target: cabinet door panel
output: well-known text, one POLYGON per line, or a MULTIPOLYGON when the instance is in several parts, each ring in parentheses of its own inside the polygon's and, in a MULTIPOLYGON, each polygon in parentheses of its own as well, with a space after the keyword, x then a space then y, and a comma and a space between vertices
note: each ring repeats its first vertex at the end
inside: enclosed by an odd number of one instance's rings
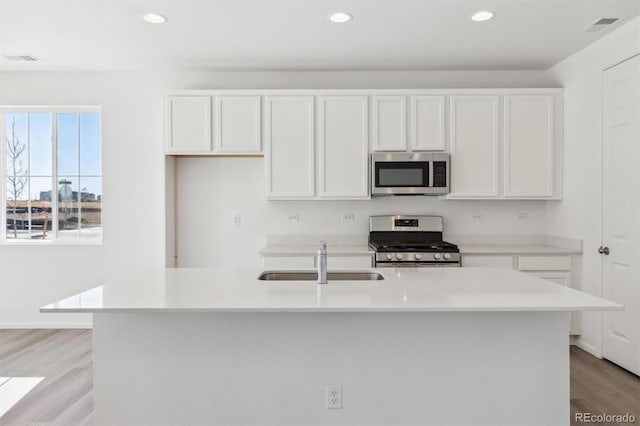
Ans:
POLYGON ((368 112, 366 96, 322 96, 320 100, 320 111, 319 118, 320 122, 319 143, 320 166, 319 173, 319 195, 324 198, 347 199, 369 199, 368 180, 368 112))
POLYGON ((498 114, 499 106, 498 96, 470 96, 451 96, 450 101, 450 111, 451 197, 499 197, 499 138, 498 134, 499 118, 498 114))
POLYGON ((405 96, 373 96, 373 111, 372 115, 373 131, 373 147, 374 151, 402 151, 406 150, 406 100, 405 96))
POLYGON ((268 270, 288 270, 292 269, 297 270, 311 270, 315 269, 315 256, 265 256, 263 259, 263 267, 268 270))
POLYGON ((551 197, 553 193, 553 95, 514 95, 504 97, 504 196, 523 197, 551 197))
POLYGON ((261 101, 259 96, 218 96, 216 99, 216 123, 215 127, 216 131, 216 145, 217 151, 224 152, 259 152, 261 149, 261 121, 260 116, 261 112, 260 103, 261 101))
POLYGON ((310 96, 296 96, 284 97, 275 96, 266 98, 266 150, 267 192, 268 198, 283 199, 312 198, 314 194, 314 158, 314 98, 310 96))
POLYGON ((327 256, 327 269, 330 271, 342 269, 343 270, 349 270, 368 269, 372 267, 372 256, 327 256))
POLYGON ((445 96, 411 96, 411 150, 416 151, 445 150, 445 96))
POLYGON ((211 126, 211 98, 208 96, 170 96, 167 101, 167 153, 212 152, 211 126))
MULTIPOLYGON (((532 272, 528 274, 534 275, 538 277, 567 287, 571 287, 571 280, 569 272, 562 273, 556 272, 532 272)), ((581 335, 581 312, 571 312, 570 316, 569 333, 571 335, 581 335)))
POLYGON ((513 256, 505 256, 483 255, 467 255, 463 254, 461 257, 461 267, 492 267, 513 268, 513 256))

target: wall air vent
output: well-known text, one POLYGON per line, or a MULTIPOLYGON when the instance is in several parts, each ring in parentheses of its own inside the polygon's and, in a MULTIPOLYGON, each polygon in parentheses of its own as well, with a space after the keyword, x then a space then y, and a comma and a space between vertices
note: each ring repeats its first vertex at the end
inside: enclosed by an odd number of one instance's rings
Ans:
POLYGON ((588 25, 583 31, 588 32, 598 32, 606 29, 612 26, 612 25, 620 20, 620 18, 601 18, 596 21, 588 25))
POLYGON ((21 61, 32 62, 36 62, 39 60, 35 57, 30 55, 4 55, 4 58, 11 61, 21 61))

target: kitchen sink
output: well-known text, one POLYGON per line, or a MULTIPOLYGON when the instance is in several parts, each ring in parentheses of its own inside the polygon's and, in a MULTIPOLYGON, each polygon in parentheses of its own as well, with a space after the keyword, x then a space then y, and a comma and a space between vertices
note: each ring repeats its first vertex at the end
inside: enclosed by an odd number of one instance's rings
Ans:
MULTIPOLYGON (((258 279, 265 281, 317 281, 317 272, 313 271, 265 271, 259 275, 258 279)), ((327 281, 371 281, 384 280, 384 276, 381 274, 376 272, 360 271, 345 271, 335 272, 327 272, 327 281)))

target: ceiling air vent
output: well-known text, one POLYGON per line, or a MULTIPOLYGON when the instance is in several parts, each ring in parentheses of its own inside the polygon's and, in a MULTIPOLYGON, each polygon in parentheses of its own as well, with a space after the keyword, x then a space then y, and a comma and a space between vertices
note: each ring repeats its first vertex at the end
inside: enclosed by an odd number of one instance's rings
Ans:
POLYGON ((30 55, 4 55, 4 58, 11 61, 23 61, 32 62, 36 62, 39 60, 35 57, 30 55))
POLYGON ((586 32, 596 32, 604 30, 608 28, 621 19, 619 18, 601 18, 587 26, 584 30, 586 32))

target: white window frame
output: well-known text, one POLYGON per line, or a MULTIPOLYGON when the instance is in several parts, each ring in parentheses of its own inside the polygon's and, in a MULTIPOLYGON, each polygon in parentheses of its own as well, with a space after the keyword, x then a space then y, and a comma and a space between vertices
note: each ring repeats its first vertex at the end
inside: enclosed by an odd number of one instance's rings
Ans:
MULTIPOLYGON (((0 110, 0 132, 1 138, 0 147, 0 201, 2 205, 0 212, 0 220, 3 224, 0 228, 0 245, 102 245, 103 239, 102 235, 98 238, 85 240, 79 239, 67 239, 61 240, 57 239, 58 231, 58 221, 53 219, 54 211, 56 216, 59 214, 58 207, 57 186, 57 122, 55 115, 62 113, 73 113, 77 114, 88 113, 97 113, 101 115, 101 132, 100 136, 101 162, 104 157, 104 147, 102 131, 102 108, 98 106, 25 106, 1 105, 0 110), (46 240, 7 239, 6 186, 7 175, 5 168, 7 167, 5 114, 14 112, 41 112, 52 113, 52 190, 52 204, 51 208, 52 214, 52 239, 46 240)), ((104 171, 102 163, 100 176, 103 180, 104 171)), ((101 222, 104 218, 104 209, 101 208, 101 222)), ((102 180, 101 188, 104 182, 102 180)))

